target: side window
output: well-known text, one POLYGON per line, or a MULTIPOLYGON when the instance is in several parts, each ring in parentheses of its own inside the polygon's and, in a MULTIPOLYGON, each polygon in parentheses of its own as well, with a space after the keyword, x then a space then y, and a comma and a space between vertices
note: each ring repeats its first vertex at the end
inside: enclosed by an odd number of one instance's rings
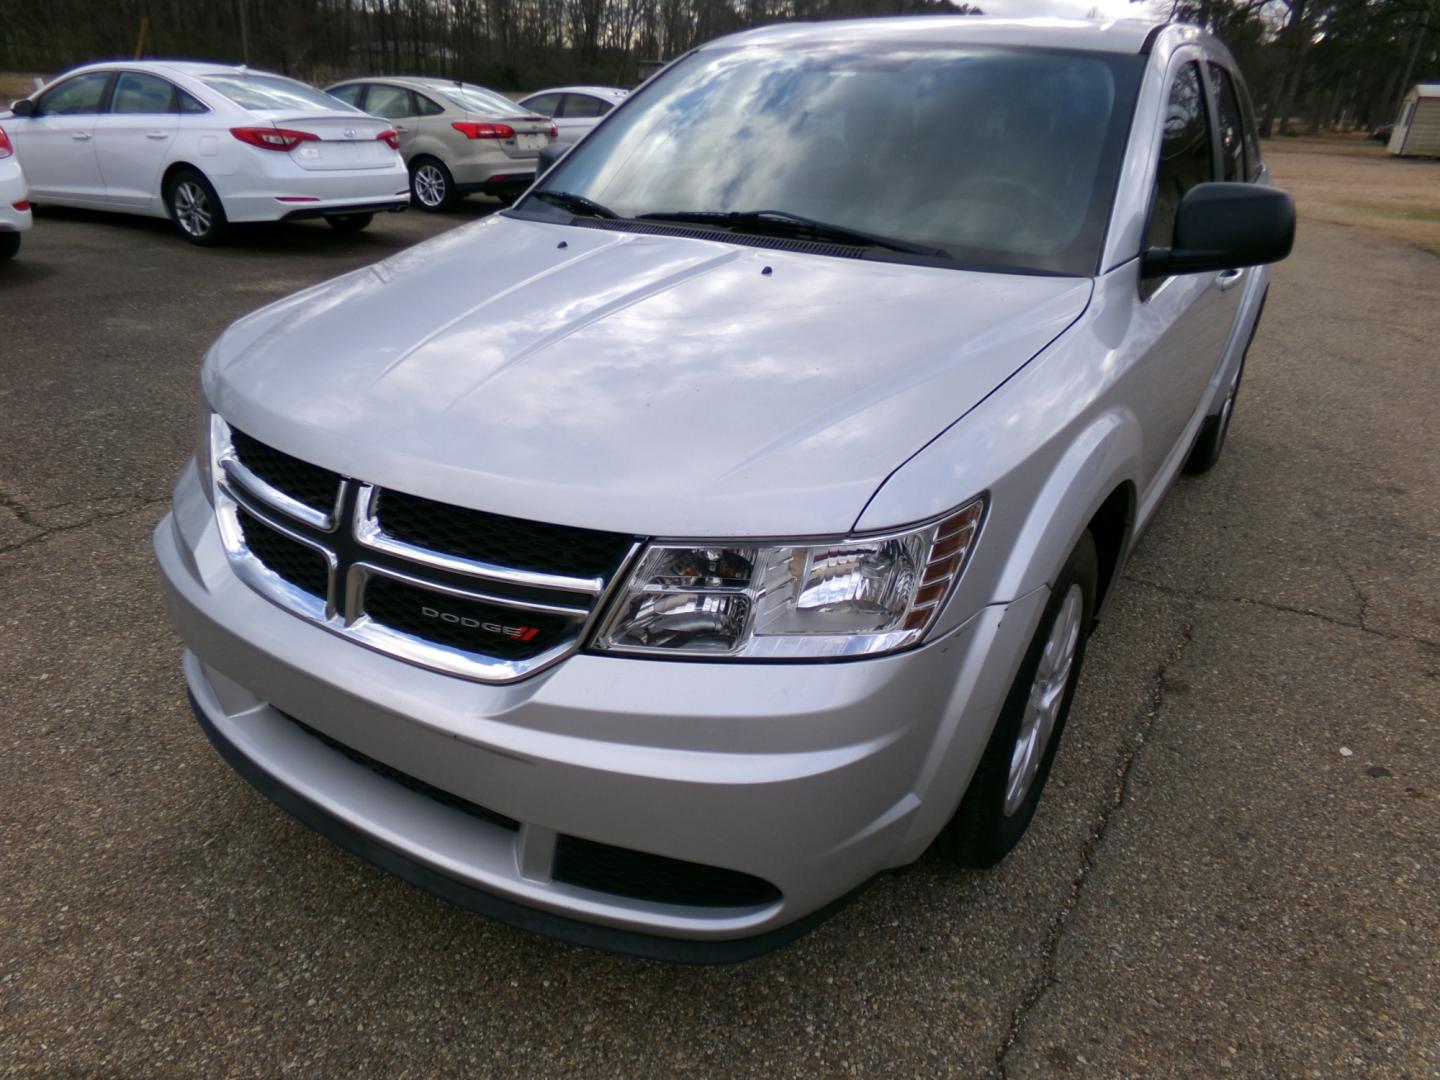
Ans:
POLYGON ((1176 215, 1181 199, 1194 185, 1214 180, 1211 142, 1205 95, 1198 65, 1193 62, 1183 65, 1172 84, 1166 110, 1160 155, 1145 246, 1165 248, 1172 247, 1176 215))
POLYGON ((123 72, 118 74, 110 105, 110 112, 118 114, 161 114, 175 112, 175 88, 164 79, 142 72, 123 72))
POLYGON ((546 116, 555 116, 561 95, 555 94, 544 94, 528 99, 524 104, 527 109, 546 116))
POLYGON ((399 119, 415 115, 414 107, 411 101, 410 91, 403 88, 378 84, 371 84, 366 99, 366 111, 372 115, 388 119, 399 119))
POLYGON ((1243 122, 1243 135, 1246 151, 1247 180, 1253 181, 1259 178, 1262 166, 1259 138, 1253 109, 1243 78, 1233 83, 1237 91, 1243 122))
POLYGON ((93 114, 99 111, 106 87, 111 77, 110 72, 92 72, 72 78, 49 90, 38 99, 34 114, 43 116, 93 114))
POLYGON ((589 95, 577 94, 566 94, 563 99, 559 114, 563 118, 593 118, 601 115, 600 100, 589 95))
POLYGON ((1222 162, 1222 179, 1226 181, 1241 181, 1249 179, 1246 168, 1242 117, 1232 81, 1227 71, 1217 64, 1209 63, 1209 69, 1216 99, 1222 162))
POLYGON ((361 83, 356 83, 336 88, 328 93, 351 106, 358 107, 359 99, 365 85, 361 83))
POLYGON ((444 107, 423 94, 414 93, 413 97, 419 116, 426 116, 437 115, 445 111, 444 107))
POLYGON ((615 104, 613 102, 601 99, 597 99, 599 106, 599 111, 598 115, 603 116, 613 109, 615 104))
POLYGON ((175 92, 177 96, 178 110, 181 114, 190 115, 207 113, 211 110, 196 98, 187 92, 177 87, 175 92))

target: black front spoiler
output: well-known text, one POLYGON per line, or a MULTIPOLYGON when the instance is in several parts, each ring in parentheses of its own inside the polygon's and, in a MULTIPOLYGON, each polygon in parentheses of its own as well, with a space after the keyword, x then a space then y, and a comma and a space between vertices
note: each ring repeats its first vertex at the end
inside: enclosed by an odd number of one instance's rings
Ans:
POLYGON ((869 886, 865 883, 821 909, 794 922, 748 938, 725 940, 696 940, 664 937, 580 921, 529 907, 485 891, 442 872, 380 842, 275 779, 242 752, 215 727, 190 692, 190 705, 203 731, 222 758, 253 787, 293 817, 364 860, 447 901, 510 926, 598 950, 675 963, 702 965, 731 964, 759 957, 803 935, 840 910, 869 886))

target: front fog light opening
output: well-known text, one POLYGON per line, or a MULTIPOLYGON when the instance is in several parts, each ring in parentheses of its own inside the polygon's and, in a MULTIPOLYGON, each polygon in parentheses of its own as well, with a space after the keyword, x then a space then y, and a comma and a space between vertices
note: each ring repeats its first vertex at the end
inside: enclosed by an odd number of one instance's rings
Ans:
POLYGON ((955 586, 979 530, 985 504, 981 497, 943 518, 902 531, 805 543, 655 542, 645 550, 592 643, 596 650, 653 655, 771 659, 876 655, 908 647, 923 640, 955 586))

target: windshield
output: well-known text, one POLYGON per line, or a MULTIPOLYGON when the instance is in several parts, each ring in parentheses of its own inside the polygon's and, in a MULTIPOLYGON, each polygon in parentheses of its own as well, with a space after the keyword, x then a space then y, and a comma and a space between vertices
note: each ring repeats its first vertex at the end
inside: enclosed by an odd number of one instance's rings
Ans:
POLYGON ((454 104, 467 111, 483 115, 499 117, 511 117, 522 114, 526 111, 518 104, 498 93, 481 87, 465 84, 466 85, 441 87, 438 92, 447 98, 454 104))
POLYGON ((297 81, 281 77, 247 74, 243 75, 217 75, 203 76, 201 81, 243 108, 262 111, 272 110, 335 111, 355 112, 351 106, 324 92, 297 81))
MULTIPOLYGON (((703 50, 678 63, 638 92, 547 176, 536 190, 577 194, 622 218, 676 213, 778 211, 856 232, 937 250, 967 265, 1089 276, 1096 269, 1143 58, 1093 53, 887 42, 879 46, 826 43, 703 50)), ((530 197, 522 205, 524 212, 553 219, 574 210, 574 201, 530 197)))

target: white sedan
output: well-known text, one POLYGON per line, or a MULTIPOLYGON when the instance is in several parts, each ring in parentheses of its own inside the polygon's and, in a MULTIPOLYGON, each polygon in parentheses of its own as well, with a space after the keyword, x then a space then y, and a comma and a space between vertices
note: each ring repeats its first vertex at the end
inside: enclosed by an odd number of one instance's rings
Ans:
POLYGON ((567 147, 576 142, 591 130, 617 105, 624 101, 629 92, 618 88, 599 86, 569 86, 540 91, 521 100, 520 105, 526 109, 552 118, 557 129, 557 143, 567 147))
POLYGON ((0 126, 0 262, 10 258, 18 253, 20 246, 20 233, 31 227, 31 213, 27 196, 26 178, 20 167, 5 129, 0 126))
POLYGON ((115 62, 82 66, 0 113, 27 176, 36 203, 170 217, 185 238, 200 245, 220 242, 229 224, 321 217, 342 232, 365 228, 377 211, 401 211, 409 202, 409 180, 394 130, 387 124, 303 83, 275 74, 226 65, 189 62, 115 62))

